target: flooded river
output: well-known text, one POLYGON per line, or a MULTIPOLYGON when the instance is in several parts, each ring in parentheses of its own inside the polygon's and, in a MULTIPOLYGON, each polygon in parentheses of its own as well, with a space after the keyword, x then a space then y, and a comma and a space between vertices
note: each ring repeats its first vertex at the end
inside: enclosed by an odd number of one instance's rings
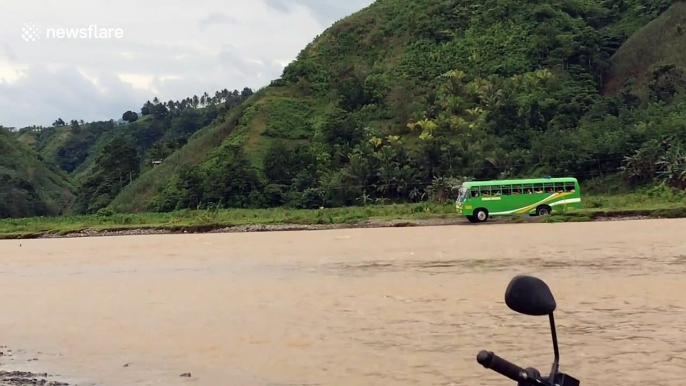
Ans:
POLYGON ((485 348, 524 367, 533 366, 547 374, 553 358, 547 318, 518 315, 504 306, 503 293, 511 277, 520 273, 536 274, 549 284, 558 301, 557 321, 561 352, 561 370, 576 376, 586 385, 682 385, 686 369, 686 220, 648 220, 566 224, 527 224, 229 234, 206 234, 0 241, 0 275, 3 305, 0 315, 0 344, 20 349, 12 366, 52 372, 102 385, 508 385, 512 382, 475 363, 478 351, 485 348))

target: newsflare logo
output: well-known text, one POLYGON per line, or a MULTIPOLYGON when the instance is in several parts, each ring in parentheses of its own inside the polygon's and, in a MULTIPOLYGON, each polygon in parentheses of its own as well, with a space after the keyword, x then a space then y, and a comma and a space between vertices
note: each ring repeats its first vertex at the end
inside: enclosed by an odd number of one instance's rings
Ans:
POLYGON ((40 39, 41 35, 40 31, 40 27, 35 23, 25 23, 22 29, 22 38, 27 42, 34 42, 40 39))
POLYGON ((35 42, 43 38, 48 39, 122 39, 124 35, 123 29, 119 28, 101 28, 96 25, 90 25, 86 27, 55 28, 53 27, 44 28, 37 23, 33 22, 24 23, 21 36, 26 42, 35 42))

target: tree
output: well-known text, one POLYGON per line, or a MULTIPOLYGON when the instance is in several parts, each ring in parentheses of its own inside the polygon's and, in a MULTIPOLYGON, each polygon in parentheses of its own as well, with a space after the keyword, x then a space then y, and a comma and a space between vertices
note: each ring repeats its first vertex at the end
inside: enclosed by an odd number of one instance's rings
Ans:
POLYGON ((79 123, 77 120, 73 120, 70 122, 71 126, 71 130, 72 134, 77 135, 81 133, 81 128, 79 123))
POLYGON ((256 171, 244 151, 240 146, 231 145, 221 149, 221 156, 215 166, 209 170, 203 184, 204 189, 204 202, 221 205, 225 207, 264 207, 265 201, 263 193, 264 187, 256 171))
POLYGON ((143 116, 149 115, 152 114, 152 110, 154 106, 149 100, 148 100, 141 109, 141 112, 143 116))
POLYGON ((246 98, 251 97, 249 96, 253 95, 253 90, 247 87, 246 87, 242 90, 241 95, 241 97, 246 98))
POLYGON ((127 111, 123 114, 122 119, 130 123, 132 123, 138 120, 138 114, 129 110, 130 111, 127 111))
POLYGON ((167 108, 164 104, 157 104, 153 107, 152 112, 152 114, 154 118, 158 119, 166 117, 169 113, 169 111, 167 108))

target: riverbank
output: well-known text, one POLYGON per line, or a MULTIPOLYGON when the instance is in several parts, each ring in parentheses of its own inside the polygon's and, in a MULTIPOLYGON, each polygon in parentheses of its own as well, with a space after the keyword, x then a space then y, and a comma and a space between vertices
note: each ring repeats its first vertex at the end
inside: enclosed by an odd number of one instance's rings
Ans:
POLYGON ((99 215, 50 217, 0 220, 0 238, 11 239, 96 236, 101 235, 181 233, 236 232, 291 230, 332 229, 340 227, 373 227, 390 224, 395 227, 408 220, 457 221, 462 219, 455 214, 455 208, 451 205, 423 204, 413 205, 387 205, 341 208, 331 208, 311 210, 284 209, 280 208, 270 209, 198 210, 185 210, 167 213, 116 214, 99 215))
POLYGON ((0 346, 0 359, 3 363, 0 363, 0 386, 27 386, 31 385, 52 386, 70 386, 70 384, 61 380, 57 380, 55 376, 44 372, 40 373, 35 370, 38 358, 32 357, 26 358, 25 355, 15 355, 12 349, 5 346, 0 346))
MULTIPOLYGON (((49 217, 0 220, 0 239, 23 239, 161 234, 252 232, 393 227, 458 225, 475 226, 456 213, 453 204, 404 204, 310 210, 280 209, 249 210, 245 209, 208 211, 204 210, 191 211, 187 210, 168 213, 119 214, 79 216, 49 217)), ((590 204, 602 207, 544 217, 517 216, 496 218, 480 225, 503 223, 549 222, 573 222, 646 219, 653 218, 686 218, 686 203, 674 202, 653 202, 653 207, 641 207, 634 202, 626 208, 603 208, 607 198, 588 200, 590 204)))
POLYGON ((49 375, 46 373, 37 373, 22 371, 8 371, 0 370, 0 386, 27 386, 31 385, 52 386, 69 386, 69 383, 48 380, 49 375))

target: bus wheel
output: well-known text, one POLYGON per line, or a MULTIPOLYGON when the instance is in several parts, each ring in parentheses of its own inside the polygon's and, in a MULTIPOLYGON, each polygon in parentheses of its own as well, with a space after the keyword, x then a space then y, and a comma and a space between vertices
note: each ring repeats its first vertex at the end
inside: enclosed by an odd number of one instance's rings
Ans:
POLYGON ((483 222, 487 220, 488 218, 488 213, 486 209, 480 208, 475 210, 473 215, 476 221, 474 222, 483 222))
POLYGON ((476 218, 472 215, 468 215, 466 216, 468 220, 468 221, 472 223, 476 223, 477 222, 476 218))
POLYGON ((550 214, 551 212, 551 208, 547 205, 540 205, 536 210, 537 217, 538 216, 545 216, 550 214))

